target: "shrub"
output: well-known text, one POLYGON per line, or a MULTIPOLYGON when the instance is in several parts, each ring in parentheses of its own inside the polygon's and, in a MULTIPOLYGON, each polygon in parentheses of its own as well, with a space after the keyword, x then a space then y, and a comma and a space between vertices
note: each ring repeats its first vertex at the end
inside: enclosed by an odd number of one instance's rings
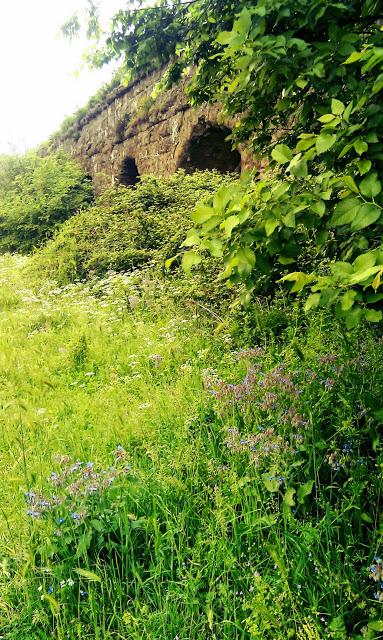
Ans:
POLYGON ((148 176, 143 177, 135 188, 121 186, 104 192, 89 210, 81 212, 67 221, 51 241, 34 257, 34 266, 41 273, 45 273, 63 283, 96 275, 101 275, 109 270, 130 271, 152 262, 162 271, 165 261, 177 252, 184 238, 186 231, 191 225, 190 214, 196 202, 213 193, 222 183, 229 184, 234 181, 234 176, 205 171, 188 175, 180 171, 170 177, 164 178, 148 176))
POLYGON ((30 152, 23 156, 3 157, 0 161, 0 252, 15 252, 28 253, 52 236, 57 227, 77 211, 87 206, 93 198, 92 183, 77 164, 62 153, 58 153, 42 157, 35 152, 30 152))

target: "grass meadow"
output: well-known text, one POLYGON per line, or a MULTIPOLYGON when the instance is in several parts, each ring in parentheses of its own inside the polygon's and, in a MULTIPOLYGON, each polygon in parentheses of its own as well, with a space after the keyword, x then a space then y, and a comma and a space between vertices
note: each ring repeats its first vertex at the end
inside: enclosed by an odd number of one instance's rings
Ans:
POLYGON ((380 617, 383 577, 380 557, 382 449, 379 435, 383 344, 376 330, 361 328, 345 334, 329 315, 320 312, 305 318, 297 307, 280 302, 277 310, 258 308, 256 340, 240 340, 199 305, 180 303, 157 281, 112 273, 101 279, 59 287, 53 282, 33 282, 27 272, 29 258, 7 255, 0 260, 0 505, 0 626, 2 637, 14 640, 56 639, 267 640, 309 640, 383 637, 380 617), (278 331, 268 331, 276 314, 285 318, 278 331))

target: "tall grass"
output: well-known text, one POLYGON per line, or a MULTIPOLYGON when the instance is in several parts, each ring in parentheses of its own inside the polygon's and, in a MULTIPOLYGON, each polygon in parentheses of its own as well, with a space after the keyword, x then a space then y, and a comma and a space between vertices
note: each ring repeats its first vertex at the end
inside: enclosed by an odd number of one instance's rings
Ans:
POLYGON ((1 587, 0 630, 12 640, 45 638, 72 639, 256 640, 382 638, 380 578, 379 546, 381 542, 381 452, 380 433, 383 346, 379 336, 364 328, 348 335, 325 314, 304 319, 293 306, 283 309, 287 321, 276 334, 263 329, 282 309, 258 310, 257 344, 237 346, 230 335, 215 330, 210 317, 199 307, 180 307, 168 292, 158 297, 153 281, 138 289, 133 276, 112 274, 101 280, 61 287, 47 282, 34 289, 25 277, 25 258, 3 257, 0 264, 0 459, 0 583, 1 587))

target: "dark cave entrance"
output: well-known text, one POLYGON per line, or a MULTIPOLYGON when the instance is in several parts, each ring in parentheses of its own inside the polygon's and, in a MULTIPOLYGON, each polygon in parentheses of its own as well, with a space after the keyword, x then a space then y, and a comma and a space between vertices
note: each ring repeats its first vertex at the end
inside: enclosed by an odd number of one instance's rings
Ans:
POLYGON ((222 173, 240 172, 241 168, 241 156, 237 150, 233 150, 230 141, 226 140, 227 136, 231 133, 229 128, 216 126, 207 128, 199 133, 195 132, 187 144, 181 157, 178 167, 183 169, 188 173, 198 170, 216 170, 222 173))
POLYGON ((127 186, 134 186, 138 181, 140 176, 135 160, 131 157, 126 157, 122 164, 121 171, 118 180, 119 184, 127 186))

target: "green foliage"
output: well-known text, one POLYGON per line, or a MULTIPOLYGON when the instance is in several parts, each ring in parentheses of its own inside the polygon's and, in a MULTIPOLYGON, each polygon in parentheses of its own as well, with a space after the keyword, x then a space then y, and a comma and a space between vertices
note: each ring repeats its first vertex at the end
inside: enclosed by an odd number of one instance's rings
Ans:
MULTIPOLYGON (((159 29, 164 11, 173 11, 167 59, 172 59, 172 46, 180 58, 167 74, 193 63, 198 65, 190 89, 194 101, 210 100, 222 102, 224 114, 239 118, 232 135, 236 142, 250 141, 255 153, 269 159, 273 173, 257 184, 251 181, 223 204, 212 204, 209 221, 206 212, 195 221, 201 226, 196 246, 224 257, 226 268, 223 275, 231 285, 243 281, 249 293, 272 285, 286 274, 296 293, 311 288, 310 306, 334 306, 350 327, 362 318, 375 322, 381 319, 380 296, 382 213, 383 199, 380 179, 383 159, 382 142, 383 37, 377 0, 352 0, 348 3, 305 0, 239 0, 234 11, 231 1, 198 0, 181 8, 177 3, 135 12, 121 12, 107 39, 105 60, 113 55, 118 40, 118 54, 126 52, 137 72, 146 69, 149 62, 149 43, 154 23, 159 29), (307 244, 317 246, 317 255, 329 258, 336 270, 346 263, 351 277, 334 275, 328 268, 318 272, 309 263, 305 272, 299 270, 300 262, 305 262, 307 244), (355 261, 364 255, 375 270, 359 272, 355 261), (140 55, 130 56, 137 42, 140 55)), ((184 263, 198 259, 195 252, 184 263)), ((155 61, 161 58, 154 52, 155 61)))
POLYGON ((0 162, 0 252, 12 251, 28 253, 51 237, 59 226, 78 210, 88 206, 93 196, 92 184, 78 165, 61 153, 43 156, 35 152, 30 152, 23 156, 15 156, 3 157, 0 162))
POLYGON ((168 178, 143 176, 135 188, 120 187, 106 191, 98 197, 94 206, 71 218, 58 232, 55 236, 34 258, 35 270, 63 283, 95 275, 103 275, 107 270, 128 271, 151 264, 160 272, 164 270, 165 261, 178 252, 187 230, 190 226, 190 214, 196 202, 209 196, 223 183, 230 185, 234 180, 234 176, 223 176, 216 172, 197 172, 189 176, 181 171, 168 178))
POLYGON ((351 327, 364 318, 373 323, 382 319, 379 288, 383 270, 381 185, 383 113, 380 97, 383 62, 383 33, 375 14, 376 4, 370 2, 341 4, 322 2, 281 2, 277 1, 251 6, 244 2, 231 30, 220 34, 215 41, 222 46, 222 52, 213 60, 203 61, 194 81, 197 93, 211 75, 225 80, 218 88, 213 88, 212 99, 222 99, 227 113, 231 115, 245 113, 233 133, 237 141, 251 138, 256 152, 268 155, 275 172, 254 183, 250 180, 235 193, 226 194, 222 189, 223 206, 212 201, 210 213, 205 209, 203 222, 196 216, 198 231, 191 232, 198 248, 210 251, 210 243, 220 243, 226 266, 222 276, 231 283, 244 282, 249 296, 252 291, 270 287, 279 278, 283 282, 293 282, 292 292, 298 293, 309 288, 313 292, 306 304, 307 311, 317 306, 335 306, 336 312, 351 327), (311 242, 317 246, 317 263, 321 256, 329 259, 327 268, 307 273, 297 269, 311 242))
POLYGON ((258 346, 244 344, 240 350, 227 332, 213 335, 211 320, 163 297, 159 302, 142 292, 133 306, 134 276, 115 274, 101 280, 61 287, 44 282, 32 290, 22 268, 31 258, 3 257, 0 261, 0 335, 3 381, 0 390, 2 417, 0 554, 1 630, 11 640, 72 636, 75 640, 125 638, 217 638, 224 640, 311 640, 379 638, 382 626, 380 581, 382 533, 381 483, 382 445, 380 437, 383 346, 373 327, 353 330, 345 341, 341 326, 325 311, 305 319, 305 329, 300 331, 300 312, 283 301, 263 311, 265 315, 285 309, 287 320, 279 329, 278 343, 272 342, 269 332, 258 329, 258 346))

